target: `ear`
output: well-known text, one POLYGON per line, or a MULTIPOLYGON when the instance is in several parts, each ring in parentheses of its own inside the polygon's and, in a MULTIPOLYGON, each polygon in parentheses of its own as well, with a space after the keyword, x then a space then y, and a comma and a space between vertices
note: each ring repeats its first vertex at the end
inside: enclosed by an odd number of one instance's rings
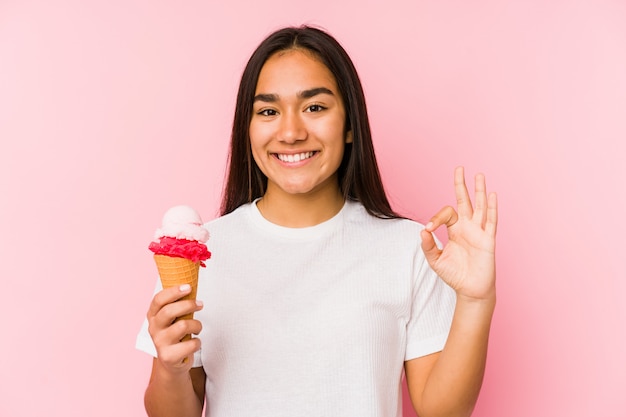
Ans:
POLYGON ((345 143, 352 143, 353 141, 353 139, 352 130, 349 130, 346 134, 345 139, 345 143))

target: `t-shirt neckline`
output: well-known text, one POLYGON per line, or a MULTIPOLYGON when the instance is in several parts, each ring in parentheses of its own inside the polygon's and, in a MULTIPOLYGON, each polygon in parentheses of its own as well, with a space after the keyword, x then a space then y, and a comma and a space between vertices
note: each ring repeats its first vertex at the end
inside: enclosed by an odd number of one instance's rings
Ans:
POLYGON ((337 214, 325 221, 316 225, 307 227, 297 228, 282 226, 271 222, 263 216, 257 206, 257 202, 261 199, 257 198, 253 202, 249 204, 248 212, 251 219, 255 225, 264 231, 277 236, 293 239, 309 239, 323 236, 335 229, 343 220, 345 213, 348 209, 350 202, 346 201, 337 214))

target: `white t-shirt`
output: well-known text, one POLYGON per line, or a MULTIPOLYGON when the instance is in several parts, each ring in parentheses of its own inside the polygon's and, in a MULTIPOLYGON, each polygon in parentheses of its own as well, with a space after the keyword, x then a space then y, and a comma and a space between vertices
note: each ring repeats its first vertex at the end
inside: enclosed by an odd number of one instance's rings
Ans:
MULTIPOLYGON (((443 348, 448 334, 455 303, 455 293, 429 268, 420 246, 420 224, 405 219, 379 219, 369 215, 361 204, 348 201, 336 216, 316 226, 304 228, 288 228, 276 225, 263 218, 255 204, 248 204, 205 225, 212 235, 207 245, 213 256, 200 271, 198 296, 205 306, 195 317, 203 323, 201 351, 195 355, 194 366, 203 366, 206 373, 207 417, 292 417, 296 416, 371 417, 402 417, 401 382, 404 361, 439 351, 443 348)), ((137 348, 155 355, 155 351, 145 323, 137 338, 137 348)))

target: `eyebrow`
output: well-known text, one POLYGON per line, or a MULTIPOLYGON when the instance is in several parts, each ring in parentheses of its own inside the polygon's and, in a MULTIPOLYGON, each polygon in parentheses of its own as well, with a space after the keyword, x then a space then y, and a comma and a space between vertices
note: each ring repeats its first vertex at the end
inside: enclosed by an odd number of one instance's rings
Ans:
MULTIPOLYGON (((307 99, 311 98, 320 94, 326 94, 334 96, 334 93, 329 89, 325 87, 317 87, 311 89, 305 90, 297 93, 297 96, 302 99, 307 99)), ((279 96, 276 94, 259 94, 254 97, 253 102, 261 101, 270 103, 279 101, 279 96)))

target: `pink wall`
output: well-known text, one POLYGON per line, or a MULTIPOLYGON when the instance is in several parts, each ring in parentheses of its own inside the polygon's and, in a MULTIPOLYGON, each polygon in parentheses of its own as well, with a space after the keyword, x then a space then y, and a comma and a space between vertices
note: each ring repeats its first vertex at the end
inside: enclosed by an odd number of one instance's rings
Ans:
POLYGON ((268 32, 285 24, 316 23, 335 33, 352 55, 362 76, 369 103, 381 169, 396 208, 424 221, 439 207, 453 202, 451 176, 454 165, 464 164, 470 174, 482 170, 500 198, 499 259, 499 303, 493 327, 487 376, 475 416, 624 416, 626 377, 626 275, 624 266, 626 147, 626 7, 623 1, 485 1, 467 2, 385 1, 249 2, 161 1, 5 0, 0 1, 0 190, 1 260, 0 416, 143 416, 142 395, 149 370, 149 358, 133 349, 134 338, 148 304, 156 272, 146 246, 166 207, 183 202, 197 207, 206 220, 216 215, 237 80, 249 53, 268 32))

